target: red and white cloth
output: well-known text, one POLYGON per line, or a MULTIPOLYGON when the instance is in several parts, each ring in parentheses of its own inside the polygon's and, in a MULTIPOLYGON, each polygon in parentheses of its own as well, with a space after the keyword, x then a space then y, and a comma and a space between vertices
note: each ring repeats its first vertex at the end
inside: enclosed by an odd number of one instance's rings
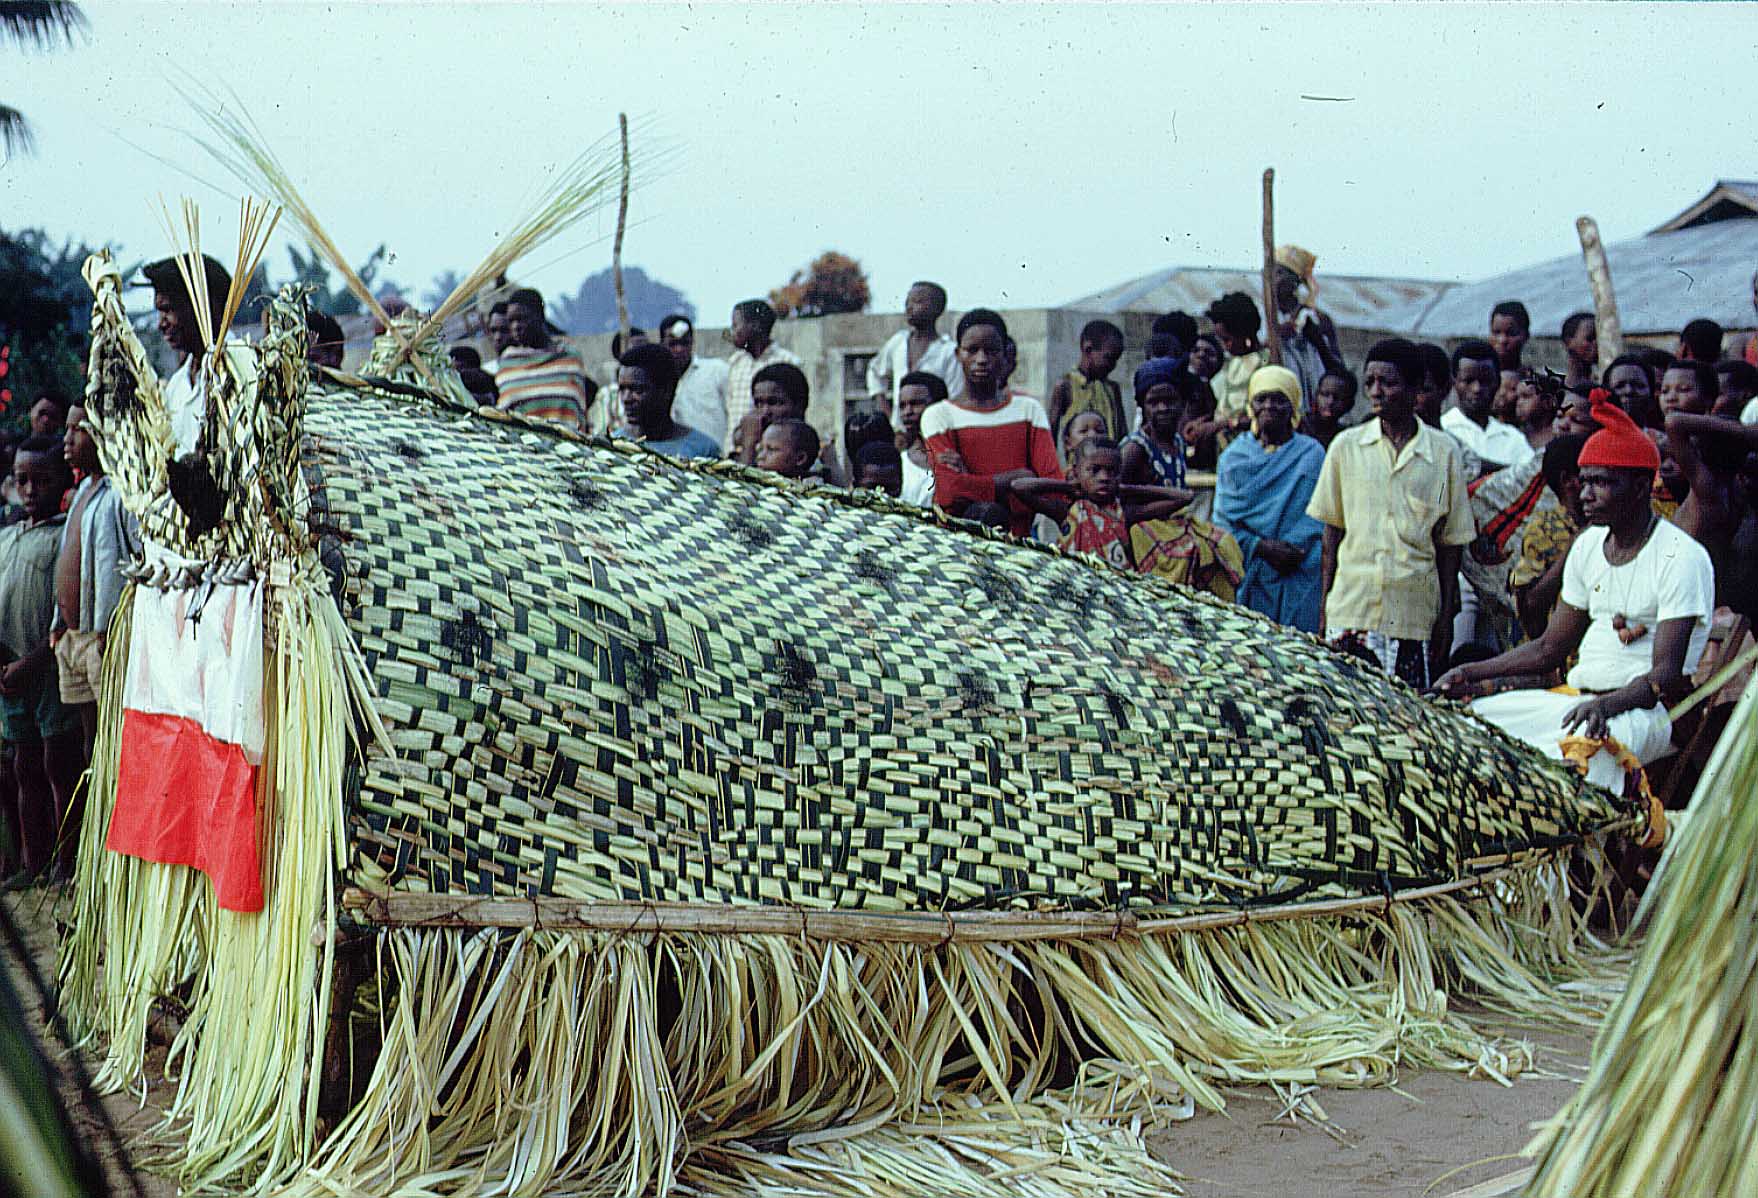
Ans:
POLYGON ((116 801, 106 843, 111 850, 157 862, 188 865, 209 875, 220 908, 256 912, 263 906, 256 785, 264 744, 263 659, 263 586, 258 582, 169 590, 138 586, 134 602, 116 801))

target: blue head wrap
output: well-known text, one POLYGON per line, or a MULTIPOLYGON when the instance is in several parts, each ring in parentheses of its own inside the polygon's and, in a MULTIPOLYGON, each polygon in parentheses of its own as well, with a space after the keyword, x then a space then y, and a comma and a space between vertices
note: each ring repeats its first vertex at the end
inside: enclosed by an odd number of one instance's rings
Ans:
POLYGON ((1175 357, 1150 358, 1138 367, 1134 376, 1134 388, 1137 402, 1156 385, 1169 384, 1182 388, 1182 380, 1186 373, 1187 356, 1182 355, 1175 357))

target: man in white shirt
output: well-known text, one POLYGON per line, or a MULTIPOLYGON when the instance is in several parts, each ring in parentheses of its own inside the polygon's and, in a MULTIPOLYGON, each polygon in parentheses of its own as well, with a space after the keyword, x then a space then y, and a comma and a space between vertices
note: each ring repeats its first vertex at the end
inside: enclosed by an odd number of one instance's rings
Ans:
POLYGON ((963 395, 964 380, 953 338, 937 330, 937 322, 947 308, 948 298, 944 288, 934 282, 922 281, 911 285, 905 300, 906 327, 891 336, 867 367, 867 388, 872 397, 894 421, 897 394, 904 376, 914 371, 924 371, 938 375, 946 384, 949 396, 963 395))
POLYGON ((1682 530, 1652 512, 1651 487, 1659 465, 1658 449, 1620 408, 1602 400, 1591 409, 1600 426, 1580 452, 1580 503, 1591 525, 1576 538, 1565 561, 1561 597, 1542 636, 1492 659, 1455 668, 1438 681, 1435 689, 1454 698, 1483 693, 1485 682, 1546 676, 1577 654, 1567 677, 1570 694, 1541 688, 1544 682, 1476 699, 1474 712, 1550 756, 1580 761, 1588 779, 1622 794, 1628 773, 1665 755, 1672 746, 1667 704, 1683 697, 1706 645, 1714 604, 1714 572, 1708 553, 1682 530))
POLYGON ((773 341, 772 335, 778 316, 767 300, 752 298, 734 304, 727 334, 734 348, 728 359, 728 380, 725 393, 727 439, 722 442, 723 453, 748 461, 755 450, 756 439, 761 433, 753 418, 755 375, 767 366, 779 363, 799 366, 799 357, 773 341))
MULTIPOLYGON (((205 414, 205 398, 200 384, 201 370, 206 350, 190 292, 176 258, 165 258, 141 268, 147 284, 153 288, 160 335, 182 359, 177 369, 161 381, 161 394, 169 416, 178 459, 195 451, 205 414)), ((210 327, 216 344, 223 341, 225 330, 218 328, 232 280, 228 272, 213 257, 202 255, 210 317, 210 327)))
POLYGON ((678 378, 673 405, 673 416, 677 421, 706 435, 721 449, 726 447, 727 425, 726 391, 729 374, 729 363, 719 358, 696 358, 693 353, 693 325, 689 317, 680 314, 665 316, 659 327, 660 342, 671 355, 678 368, 678 378))
POLYGON ((1501 379, 1495 351, 1486 341, 1465 341, 1455 349, 1452 359, 1456 405, 1441 414, 1441 427, 1490 467, 1496 468, 1523 463, 1534 453, 1524 434, 1517 428, 1489 414, 1501 379))

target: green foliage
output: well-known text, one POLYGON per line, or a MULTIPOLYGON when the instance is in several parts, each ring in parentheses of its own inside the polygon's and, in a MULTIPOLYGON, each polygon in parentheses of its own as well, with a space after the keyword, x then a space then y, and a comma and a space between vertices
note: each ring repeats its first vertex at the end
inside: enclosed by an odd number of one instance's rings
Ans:
MULTIPOLYGON (((362 310, 361 301, 342 283, 333 281, 328 267, 316 252, 301 253, 299 247, 290 245, 288 251, 293 270, 292 281, 312 288, 311 305, 319 310, 337 318, 358 315, 362 310)), ((372 294, 379 294, 374 285, 388 254, 387 246, 381 243, 363 263, 356 267, 356 272, 372 294)), ((395 284, 387 282, 387 286, 395 289, 395 284)))
MULTIPOLYGON (((49 48, 59 42, 72 46, 75 35, 86 32, 87 23, 78 5, 67 0, 0 0, 0 42, 10 41, 23 48, 49 48)), ((34 138, 24 115, 16 109, 0 103, 0 146, 7 155, 34 151, 34 138)))
POLYGON ((31 404, 45 391, 56 391, 71 401, 83 393, 86 344, 92 299, 79 271, 92 248, 68 242, 56 247, 42 230, 28 228, 15 234, 0 231, 0 344, 6 347, 7 374, 0 381, 0 391, 10 392, 10 401, 2 410, 4 423, 20 423, 31 404))

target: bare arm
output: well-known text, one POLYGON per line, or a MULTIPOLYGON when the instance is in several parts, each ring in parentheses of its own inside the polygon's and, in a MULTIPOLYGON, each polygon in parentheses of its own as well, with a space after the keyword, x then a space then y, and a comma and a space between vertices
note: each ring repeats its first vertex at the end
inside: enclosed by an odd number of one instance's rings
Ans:
POLYGON ((1060 437, 1062 420, 1071 401, 1071 389, 1066 376, 1054 386, 1050 394, 1047 406, 1047 415, 1049 426, 1053 435, 1060 437))
POLYGON ((1126 441, 1121 448, 1121 474, 1125 485, 1136 484, 1148 484, 1155 477, 1146 451, 1137 441, 1126 441))
POLYGON ((1321 594, 1327 599, 1334 582, 1337 564, 1338 551, 1344 535, 1343 529, 1327 524, 1324 529, 1321 546, 1321 594))
POLYGON ((1560 598, 1566 554, 1559 556, 1536 580, 1514 591, 1521 626, 1532 639, 1541 636, 1549 614, 1560 598))
POLYGON ((1745 425, 1737 420, 1679 411, 1675 411, 1666 418, 1666 429, 1669 439, 1678 438, 1682 440, 1691 435, 1702 435, 1737 439, 1743 442, 1749 450, 1758 451, 1758 425, 1745 425))
POLYGON ((1169 517, 1188 505, 1195 497, 1192 491, 1165 486, 1124 484, 1118 491, 1124 507, 1126 522, 1132 524, 1144 521, 1169 517))
POLYGON ((1540 637, 1483 662, 1466 664, 1449 671, 1435 682, 1434 690, 1452 697, 1463 697, 1478 683, 1509 676, 1546 674, 1560 667, 1578 646, 1588 626, 1588 613, 1565 603, 1559 603, 1540 637))
POLYGON ((1618 690, 1591 698, 1571 710, 1563 719, 1563 729, 1593 739, 1604 739, 1608 734, 1608 720, 1626 712, 1648 708, 1682 695, 1690 686, 1683 670, 1692 632, 1697 622, 1696 617, 1680 617, 1661 622, 1655 633, 1651 670, 1618 690))
POLYGON ((1039 477, 1027 474, 1013 480, 1009 486, 1010 493, 1031 509, 1059 523, 1066 517, 1075 493, 1074 485, 1064 480, 1039 477))
POLYGON ((1442 673, 1451 654, 1453 631, 1453 619, 1459 608, 1459 573, 1463 551, 1463 546, 1436 543, 1436 561, 1440 592, 1439 607, 1429 640, 1430 677, 1437 677, 1442 673))

